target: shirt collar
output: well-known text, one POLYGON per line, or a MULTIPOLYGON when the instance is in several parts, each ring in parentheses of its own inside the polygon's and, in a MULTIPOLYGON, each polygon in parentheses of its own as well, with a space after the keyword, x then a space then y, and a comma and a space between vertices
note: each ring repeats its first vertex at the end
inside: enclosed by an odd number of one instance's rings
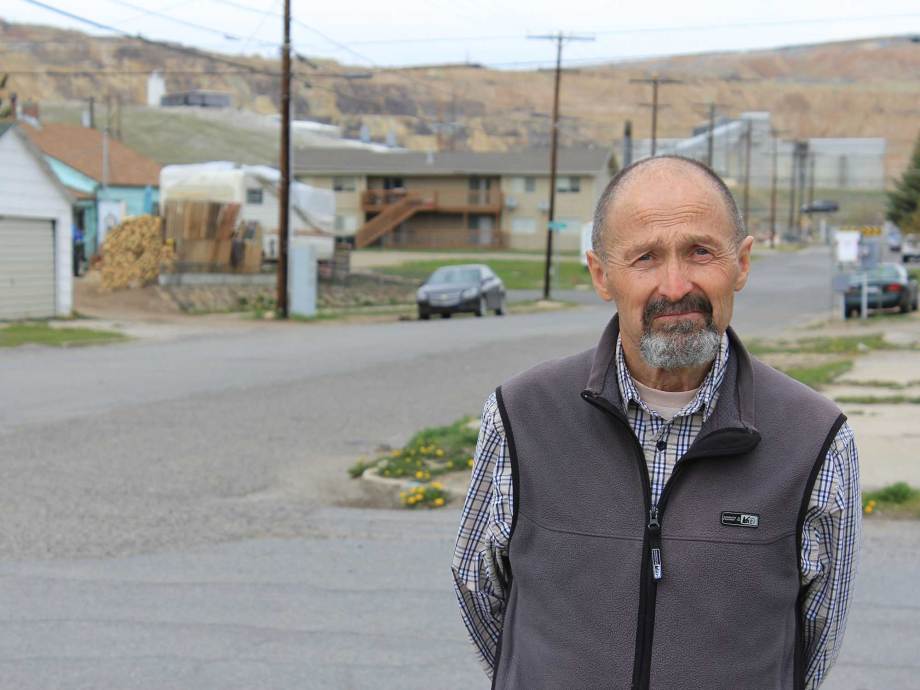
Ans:
MULTIPOLYGON (((720 341, 719 350, 708 373, 694 399, 679 412, 677 416, 686 416, 694 414, 702 410, 704 423, 708 418, 717 403, 719 389, 724 378, 730 353, 729 338, 724 332, 720 341)), ((637 390, 628 369, 623 350, 621 337, 618 333, 616 344, 616 370, 623 409, 628 409, 629 404, 633 403, 640 407, 647 413, 654 414, 642 399, 637 390)))

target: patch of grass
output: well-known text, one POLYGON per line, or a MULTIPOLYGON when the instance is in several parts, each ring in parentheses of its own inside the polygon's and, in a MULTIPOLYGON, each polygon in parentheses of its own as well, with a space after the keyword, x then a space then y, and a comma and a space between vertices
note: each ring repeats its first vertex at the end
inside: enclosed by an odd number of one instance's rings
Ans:
POLYGON ((847 404, 920 404, 920 397, 915 397, 899 395, 885 396, 857 396, 842 396, 835 398, 835 402, 847 404))
POLYGON ((863 513, 867 515, 878 514, 887 517, 901 517, 920 518, 920 489, 914 488, 904 482, 899 482, 875 491, 864 492, 862 496, 863 513))
POLYGON ((117 342, 123 341, 128 338, 121 333, 83 328, 53 328, 45 322, 25 322, 14 324, 0 328, 0 347, 14 347, 26 344, 38 344, 59 347, 66 347, 117 342))
POLYGON ((920 268, 910 268, 908 270, 909 276, 915 280, 920 281, 920 268))
POLYGON ((804 338, 796 341, 786 341, 782 340, 773 342, 756 340, 747 345, 747 349, 754 355, 777 353, 849 354, 855 354, 880 349, 899 349, 886 341, 881 333, 869 333, 871 334, 848 336, 825 336, 804 338))
MULTIPOLYGON (((507 289, 539 289, 543 287, 544 273, 544 263, 539 261, 504 259, 486 261, 490 267, 503 281, 507 289)), ((457 265, 471 263, 468 259, 411 261, 394 266, 381 267, 374 270, 382 273, 400 276, 415 280, 420 283, 427 279, 437 268, 446 265, 457 265)), ((560 260, 555 265, 556 274, 552 283, 555 289, 570 289, 580 285, 591 285, 590 276, 578 260, 560 260)))
POLYGON ((885 380, 854 380, 844 379, 836 382, 841 385, 846 385, 855 387, 878 388, 885 388, 895 390, 903 390, 911 387, 920 385, 920 380, 912 380, 902 383, 885 380))
POLYGON ((812 388, 817 389, 832 382, 838 377, 849 371, 854 364, 851 360, 836 361, 827 362, 807 367, 790 367, 783 370, 786 374, 812 388))
POLYGON ((371 468, 381 477, 414 481, 416 485, 400 494, 404 506, 409 508, 422 507, 440 507, 446 504, 447 493, 443 486, 432 478, 452 472, 469 470, 473 464, 473 455, 478 437, 478 429, 470 425, 471 418, 465 417, 448 426, 425 428, 414 435, 403 447, 378 456, 371 460, 361 459, 347 470, 352 478, 357 478, 371 468))

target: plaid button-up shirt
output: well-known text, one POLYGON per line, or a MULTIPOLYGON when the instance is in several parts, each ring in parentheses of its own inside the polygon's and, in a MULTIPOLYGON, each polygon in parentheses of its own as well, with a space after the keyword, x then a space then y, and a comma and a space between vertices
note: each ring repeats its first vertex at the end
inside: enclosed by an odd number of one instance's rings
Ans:
MULTIPOLYGON (((826 677, 837 656, 843 637, 860 536, 862 510, 859 490, 858 455, 850 425, 844 423, 831 444, 815 484, 803 526, 799 563, 801 583, 808 588, 804 606, 804 632, 806 656, 806 689, 817 689, 826 677)), ((506 556, 511 534, 513 498, 510 453, 494 393, 485 403, 469 491, 464 505, 452 566, 455 587, 462 618, 487 674, 492 675, 497 644, 502 625, 506 597, 506 575, 502 570, 502 556, 506 556)), ((651 481, 652 503, 656 503, 679 458, 686 452, 717 403, 730 352, 727 336, 723 336, 718 355, 693 400, 670 420, 665 420, 643 402, 626 367, 621 341, 617 340, 616 355, 621 402, 645 456, 651 481)))

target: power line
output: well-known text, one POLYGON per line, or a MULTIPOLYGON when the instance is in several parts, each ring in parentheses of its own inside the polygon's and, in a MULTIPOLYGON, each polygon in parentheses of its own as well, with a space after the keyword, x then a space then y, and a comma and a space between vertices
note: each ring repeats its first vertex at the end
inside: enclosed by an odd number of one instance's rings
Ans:
POLYGON ((126 31, 68 11, 61 9, 38 0, 22 0, 27 3, 108 32, 114 33, 123 37, 133 39, 149 45, 233 66, 259 74, 267 76, 275 76, 274 73, 226 58, 220 57, 181 45, 147 38, 139 34, 133 35, 126 31))
MULTIPOLYGON (((238 41, 247 41, 245 37, 208 26, 184 20, 162 12, 141 7, 125 0, 107 0, 117 5, 140 11, 146 14, 158 17, 177 24, 198 30, 218 35, 227 40, 238 41)), ((280 45, 276 42, 258 40, 257 42, 263 45, 276 48, 280 45)))

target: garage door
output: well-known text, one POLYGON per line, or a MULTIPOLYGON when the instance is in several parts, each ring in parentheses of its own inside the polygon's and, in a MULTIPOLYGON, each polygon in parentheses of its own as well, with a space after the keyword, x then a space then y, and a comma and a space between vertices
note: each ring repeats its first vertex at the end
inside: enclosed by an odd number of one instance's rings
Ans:
POLYGON ((55 312, 54 248, 53 226, 52 221, 10 218, 0 218, 0 320, 53 316, 55 312))

